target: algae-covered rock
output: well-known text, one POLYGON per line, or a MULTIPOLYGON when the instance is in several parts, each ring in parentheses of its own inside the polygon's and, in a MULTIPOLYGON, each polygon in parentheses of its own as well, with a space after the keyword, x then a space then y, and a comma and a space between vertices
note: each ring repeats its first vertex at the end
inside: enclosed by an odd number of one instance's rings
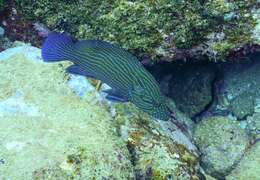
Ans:
POLYGON ((241 160, 238 165, 226 178, 228 180, 241 180, 250 179, 255 180, 259 179, 260 175, 260 170, 259 172, 260 166, 260 142, 259 142, 255 144, 245 153, 245 154, 243 158, 241 160))
POLYGON ((245 131, 241 129, 239 125, 236 121, 228 119, 224 117, 216 116, 217 117, 212 117, 202 120, 195 128, 194 135, 194 139, 196 144, 200 150, 202 154, 201 160, 202 166, 207 173, 217 178, 224 178, 235 166, 239 162, 243 155, 247 147, 248 143, 248 137, 245 131))
POLYGON ((136 1, 130 1, 126 0, 118 1, 111 1, 107 0, 103 1, 79 0, 72 1, 48 0, 40 0, 36 1, 28 0, 16 0, 16 4, 26 17, 46 24, 53 29, 68 32, 79 38, 108 40, 119 44, 123 47, 134 52, 140 56, 144 57, 149 56, 155 59, 159 57, 163 60, 171 61, 179 58, 196 57, 208 57, 213 60, 223 59, 228 55, 230 51, 250 43, 257 43, 256 39, 259 25, 257 13, 254 9, 259 1, 255 0, 246 1, 242 0, 231 1, 223 0, 165 1, 167 0, 150 1, 146 0, 136 1))
MULTIPOLYGON (((176 141, 161 127, 160 122, 153 121, 146 115, 137 110, 136 108, 129 104, 124 105, 115 107, 117 114, 115 117, 115 119, 118 124, 118 132, 125 140, 128 144, 132 156, 132 160, 135 165, 135 170, 139 179, 170 179, 168 178, 177 179, 199 179, 204 176, 200 173, 198 155, 186 146, 176 141)), ((172 131, 173 135, 177 130, 176 129, 172 131)), ((168 125, 167 128, 171 128, 168 125)))
POLYGON ((239 63, 228 64, 223 67, 223 77, 220 84, 216 87, 219 88, 214 92, 216 92, 217 102, 214 109, 216 111, 223 112, 227 112, 239 119, 244 119, 248 116, 250 116, 254 113, 258 106, 257 99, 260 99, 260 70, 259 72, 260 67, 259 54, 254 56, 248 60, 245 60, 239 63))
POLYGON ((4 51, 0 54, 0 146, 0 179, 103 179, 129 179, 134 177, 133 166, 130 160, 128 150, 126 145, 116 133, 116 129, 113 125, 112 117, 105 106, 102 105, 96 100, 95 93, 91 91, 86 93, 84 100, 76 95, 73 91, 67 84, 68 76, 63 73, 65 68, 68 64, 63 63, 55 64, 46 64, 41 62, 40 54, 40 50, 36 48, 28 46, 22 46, 4 51))

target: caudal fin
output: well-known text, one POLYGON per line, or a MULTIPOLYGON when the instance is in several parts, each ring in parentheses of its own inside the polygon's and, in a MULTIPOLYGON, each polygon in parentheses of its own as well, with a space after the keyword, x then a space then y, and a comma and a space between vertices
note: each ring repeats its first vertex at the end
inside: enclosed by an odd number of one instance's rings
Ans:
POLYGON ((42 51, 41 52, 43 61, 46 62, 53 62, 65 60, 70 60, 70 56, 73 52, 73 42, 70 36, 67 35, 63 33, 62 34, 58 33, 53 33, 49 34, 42 47, 42 51))

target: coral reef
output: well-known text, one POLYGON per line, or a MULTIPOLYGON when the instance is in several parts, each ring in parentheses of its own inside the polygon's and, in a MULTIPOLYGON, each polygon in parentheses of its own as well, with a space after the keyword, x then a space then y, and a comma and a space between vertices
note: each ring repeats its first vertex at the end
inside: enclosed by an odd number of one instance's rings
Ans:
POLYGON ((103 1, 77 0, 70 3, 66 1, 54 0, 56 1, 46 0, 33 1, 31 0, 15 0, 19 8, 28 19, 39 21, 46 24, 54 30, 66 31, 79 38, 101 39, 110 41, 118 44, 127 49, 144 58, 148 56, 154 59, 161 58, 161 60, 172 61, 176 59, 184 59, 190 57, 207 57, 214 60, 222 60, 228 55, 230 51, 250 43, 257 43, 256 38, 259 27, 257 19, 257 13, 254 9, 259 1, 255 0, 246 1, 240 0, 235 1, 217 0, 216 1, 210 0, 202 1, 198 0, 192 1, 168 1, 164 0, 154 1, 141 0, 143 1, 103 1))
POLYGON ((195 128, 194 135, 194 139, 196 144, 200 150, 202 154, 201 160, 202 166, 207 173, 217 178, 224 178, 236 165, 242 157, 246 149, 249 144, 249 139, 245 131, 246 130, 241 129, 239 125, 236 121, 219 116, 212 117, 202 120, 195 128))
MULTIPOLYGON (((168 122, 167 126, 171 131, 165 130, 162 123, 155 121, 145 113, 139 111, 131 104, 111 104, 104 99, 102 93, 97 92, 90 82, 83 77, 66 75, 63 70, 70 64, 65 62, 53 64, 43 63, 40 57, 40 49, 23 44, 14 48, 8 49, 0 53, 0 67, 1 71, 0 92, 0 143, 0 179, 10 178, 17 179, 127 179, 138 177, 144 177, 156 179, 161 179, 169 177, 183 179, 198 179, 204 176, 200 169, 197 149, 187 137, 172 124, 168 122)), ((192 129, 193 125, 192 121, 180 112, 176 112, 176 116, 186 122, 187 127, 192 129)))

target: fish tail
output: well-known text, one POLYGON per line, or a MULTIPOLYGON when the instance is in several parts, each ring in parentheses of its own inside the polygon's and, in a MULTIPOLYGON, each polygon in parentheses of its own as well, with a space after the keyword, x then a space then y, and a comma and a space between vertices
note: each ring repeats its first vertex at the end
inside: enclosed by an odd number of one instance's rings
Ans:
POLYGON ((70 36, 69 36, 64 33, 53 33, 49 34, 43 45, 42 50, 42 58, 44 62, 54 62, 66 60, 72 60, 71 54, 73 54, 73 46, 74 44, 70 36))

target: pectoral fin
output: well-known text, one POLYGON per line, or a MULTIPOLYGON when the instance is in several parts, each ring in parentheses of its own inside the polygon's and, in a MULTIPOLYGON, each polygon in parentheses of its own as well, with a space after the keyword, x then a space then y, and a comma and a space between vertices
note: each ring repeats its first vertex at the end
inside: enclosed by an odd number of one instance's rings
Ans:
POLYGON ((102 91, 106 93, 107 93, 106 98, 107 99, 114 102, 122 102, 120 103, 126 102, 128 101, 126 97, 127 96, 124 96, 121 92, 114 89, 110 89, 102 91))

